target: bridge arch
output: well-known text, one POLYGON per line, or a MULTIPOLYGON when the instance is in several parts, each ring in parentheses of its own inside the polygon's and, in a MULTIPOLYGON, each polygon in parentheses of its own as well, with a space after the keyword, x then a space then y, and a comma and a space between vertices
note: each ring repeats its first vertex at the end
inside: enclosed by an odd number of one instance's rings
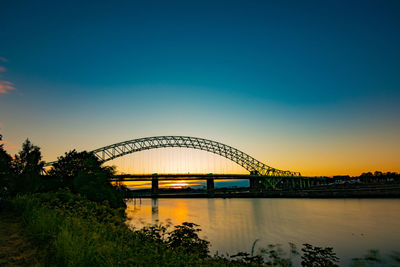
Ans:
POLYGON ((106 162, 123 156, 129 154, 145 150, 174 147, 198 149, 216 154, 226 158, 238 164, 253 174, 256 174, 270 176, 300 176, 299 172, 286 171, 273 168, 259 161, 247 154, 233 147, 214 141, 202 138, 185 136, 157 136, 153 137, 149 137, 136 139, 117 143, 90 151, 102 161, 106 162))

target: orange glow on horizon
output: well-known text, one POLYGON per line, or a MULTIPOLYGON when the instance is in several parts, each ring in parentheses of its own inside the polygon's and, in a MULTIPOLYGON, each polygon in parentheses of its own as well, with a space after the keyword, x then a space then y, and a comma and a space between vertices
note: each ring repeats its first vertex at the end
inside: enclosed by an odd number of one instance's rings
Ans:
MULTIPOLYGON (((159 188, 173 188, 177 189, 190 187, 197 186, 205 186, 205 181, 199 180, 187 180, 181 179, 183 180, 163 180, 159 181, 159 188)), ((151 187, 151 180, 147 181, 129 181, 121 182, 122 184, 131 189, 150 189, 151 187)), ((117 183, 113 182, 114 186, 117 183)))
POLYGON ((166 184, 162 184, 162 187, 166 187, 179 188, 184 188, 189 186, 189 185, 186 181, 182 180, 174 182, 173 182, 166 184))

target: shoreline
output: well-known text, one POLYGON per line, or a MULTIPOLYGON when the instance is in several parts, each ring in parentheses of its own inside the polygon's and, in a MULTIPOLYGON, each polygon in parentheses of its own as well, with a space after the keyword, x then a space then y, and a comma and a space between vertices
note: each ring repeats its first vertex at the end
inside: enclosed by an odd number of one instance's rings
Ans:
POLYGON ((187 190, 184 192, 171 192, 167 190, 163 193, 162 191, 157 194, 151 194, 151 192, 144 192, 138 193, 132 192, 130 198, 329 198, 396 198, 400 198, 400 185, 385 185, 361 187, 360 186, 352 188, 323 188, 319 189, 297 190, 268 191, 262 192, 251 192, 247 190, 246 191, 226 192, 218 189, 213 192, 194 190, 191 192, 187 190))

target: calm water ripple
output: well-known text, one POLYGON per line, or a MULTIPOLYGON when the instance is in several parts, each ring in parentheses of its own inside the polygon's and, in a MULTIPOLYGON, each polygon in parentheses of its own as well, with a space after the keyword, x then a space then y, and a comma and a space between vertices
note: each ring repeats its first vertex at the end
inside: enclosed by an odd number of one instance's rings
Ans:
POLYGON ((202 230, 201 237, 205 238, 211 242, 211 251, 227 252, 231 254, 240 251, 250 251, 252 243, 258 238, 257 248, 264 247, 268 244, 282 244, 286 249, 288 242, 295 243, 299 248, 304 242, 319 246, 332 246, 341 259, 342 263, 347 262, 352 258, 362 256, 370 249, 378 249, 385 254, 395 250, 399 251, 400 237, 400 199, 272 199, 262 198, 258 199, 156 199, 129 200, 127 212, 131 224, 138 228, 146 224, 170 221, 174 224, 179 224, 186 221, 193 222, 200 225, 202 230))

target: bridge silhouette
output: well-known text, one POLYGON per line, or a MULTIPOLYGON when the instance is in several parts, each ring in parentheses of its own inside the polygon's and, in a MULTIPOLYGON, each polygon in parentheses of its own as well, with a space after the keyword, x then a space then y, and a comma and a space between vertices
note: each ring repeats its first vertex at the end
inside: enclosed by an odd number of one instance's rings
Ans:
POLYGON ((259 161, 247 154, 233 147, 214 141, 202 138, 183 136, 157 136, 155 137, 150 137, 135 139, 114 144, 91 151, 94 155, 104 162, 112 160, 125 155, 145 150, 161 148, 179 147, 180 148, 189 148, 207 151, 221 156, 233 161, 247 170, 252 174, 257 174, 265 176, 301 176, 300 172, 295 172, 273 168, 259 161))
MULTIPOLYGON (((130 154, 146 150, 164 148, 188 148, 206 151, 219 155, 236 163, 249 171, 249 175, 227 174, 173 174, 131 175, 117 175, 110 177, 111 181, 152 181, 152 191, 155 195, 158 191, 158 180, 173 180, 177 179, 194 180, 207 180, 207 188, 210 192, 214 190, 214 179, 225 179, 249 179, 251 189, 260 188, 275 189, 278 184, 288 187, 297 188, 305 188, 321 182, 321 178, 311 177, 304 177, 298 172, 276 169, 257 160, 251 156, 231 146, 215 141, 202 138, 186 136, 156 136, 136 139, 117 143, 96 149, 89 152, 94 154, 100 161, 105 162, 130 154)), ((47 166, 51 166, 54 162, 47 164, 47 166)))

